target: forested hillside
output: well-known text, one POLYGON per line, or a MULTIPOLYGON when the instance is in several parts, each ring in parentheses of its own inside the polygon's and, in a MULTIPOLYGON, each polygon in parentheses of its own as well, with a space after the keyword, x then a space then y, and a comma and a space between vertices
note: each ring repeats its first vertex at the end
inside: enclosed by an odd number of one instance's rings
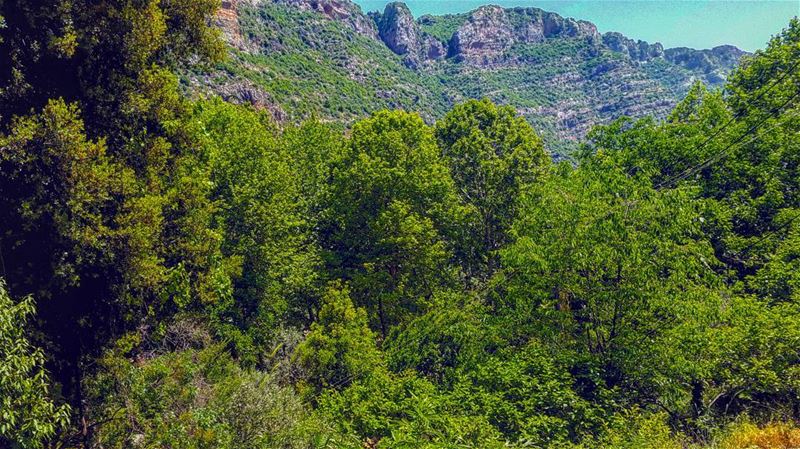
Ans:
MULTIPOLYGON (((663 119, 625 117, 590 129, 571 162, 553 162, 537 129, 514 109, 485 99, 461 101, 445 111, 379 110, 343 129, 308 103, 310 120, 277 122, 274 110, 195 96, 180 81, 243 61, 241 53, 227 59, 215 0, 72 2, 3 0, 0 15, 0 448, 359 448, 768 449, 800 446, 800 21, 794 20, 763 49, 746 58, 718 91, 696 82, 663 119)), ((308 11, 306 28, 290 28, 300 40, 308 29, 337 40, 336 27, 308 11)), ((331 90, 347 87, 310 82, 285 86, 275 96, 308 89, 345 99, 331 90)), ((319 53, 306 60, 284 60, 286 70, 307 71, 319 53)), ((430 35, 449 32, 426 21, 430 35)))
POLYGON ((498 104, 512 106, 538 130, 550 152, 560 158, 572 156, 591 127, 623 116, 664 118, 696 80, 718 88, 745 53, 730 45, 707 50, 682 48, 664 49, 661 44, 635 41, 615 32, 600 34, 592 23, 567 18, 535 8, 505 9, 490 5, 462 15, 413 17, 404 3, 390 3, 381 14, 366 15, 349 0, 243 0, 227 2, 219 21, 232 48, 230 58, 213 71, 185 75, 195 92, 218 94, 231 101, 249 103, 270 110, 277 122, 296 123, 311 117, 348 124, 384 108, 397 108, 420 113, 429 125, 456 104, 471 99, 488 98, 498 104))

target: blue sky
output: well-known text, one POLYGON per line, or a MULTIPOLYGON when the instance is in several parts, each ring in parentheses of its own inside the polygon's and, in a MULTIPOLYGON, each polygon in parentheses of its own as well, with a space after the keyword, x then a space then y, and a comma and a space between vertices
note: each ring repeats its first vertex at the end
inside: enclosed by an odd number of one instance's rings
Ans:
MULTIPOLYGON (((618 31, 632 38, 661 43, 666 47, 685 46, 695 48, 709 48, 717 45, 732 44, 749 51, 764 47, 771 36, 781 31, 792 17, 800 15, 800 0, 569 0, 405 0, 415 16, 426 14, 442 14, 468 11, 484 4, 497 4, 503 6, 533 6, 558 13, 565 16, 588 20, 596 24, 601 32, 618 31)), ((366 11, 380 10, 391 0, 354 0, 366 11)))

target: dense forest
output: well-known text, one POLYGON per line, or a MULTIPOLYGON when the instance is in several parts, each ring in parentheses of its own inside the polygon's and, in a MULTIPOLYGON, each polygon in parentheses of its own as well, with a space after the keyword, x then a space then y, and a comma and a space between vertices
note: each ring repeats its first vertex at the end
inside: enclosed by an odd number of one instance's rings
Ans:
POLYGON ((800 446, 800 199, 800 21, 795 19, 762 50, 745 58, 720 90, 696 84, 665 120, 623 118, 591 130, 574 163, 553 163, 535 129, 513 109, 484 100, 466 100, 429 126, 416 111, 380 111, 344 130, 318 119, 279 127, 267 111, 208 98, 188 97, 178 74, 218 65, 228 52, 212 20, 220 4, 214 0, 0 1, 0 448, 485 448, 522 447, 580 449, 791 448, 800 446))

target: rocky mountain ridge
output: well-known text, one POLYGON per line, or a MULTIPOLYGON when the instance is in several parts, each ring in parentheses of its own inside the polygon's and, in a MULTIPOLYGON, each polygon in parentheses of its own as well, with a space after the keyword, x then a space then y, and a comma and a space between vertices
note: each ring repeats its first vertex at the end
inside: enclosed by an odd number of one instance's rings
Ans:
POLYGON ((410 55, 409 60, 415 67, 421 60, 435 60, 445 56, 468 62, 486 65, 502 61, 508 50, 516 44, 534 44, 557 38, 583 38, 593 45, 604 46, 613 51, 621 53, 638 62, 647 62, 659 58, 691 70, 697 70, 710 75, 709 81, 716 84, 725 78, 721 75, 732 69, 745 52, 731 45, 724 45, 709 49, 698 50, 684 47, 665 49, 661 43, 650 43, 640 40, 635 41, 617 32, 606 32, 601 35, 594 24, 588 21, 565 18, 558 14, 531 7, 525 8, 520 7, 508 9, 493 5, 486 5, 462 16, 462 22, 451 36, 444 42, 435 38, 423 29, 437 23, 437 16, 426 16, 416 21, 408 8, 402 1, 387 4, 383 13, 373 13, 372 17, 379 24, 380 36, 389 48, 399 55, 410 55), (440 51, 429 52, 425 50, 433 47, 447 47, 446 56, 440 51))
POLYGON ((540 131, 552 152, 563 155, 570 152, 592 126, 623 116, 662 118, 697 80, 713 87, 719 86, 745 53, 729 45, 703 51, 684 48, 664 49, 661 44, 636 41, 616 32, 601 34, 591 22, 568 18, 536 8, 505 8, 489 5, 464 14, 414 17, 406 5, 399 2, 388 4, 382 12, 365 14, 351 0, 226 0, 218 20, 231 46, 231 58, 214 73, 189 74, 186 81, 197 91, 210 91, 230 100, 248 102, 269 109, 278 121, 297 121, 312 115, 346 124, 381 108, 400 108, 417 111, 427 120, 433 121, 456 103, 469 98, 488 98, 514 107, 540 131))

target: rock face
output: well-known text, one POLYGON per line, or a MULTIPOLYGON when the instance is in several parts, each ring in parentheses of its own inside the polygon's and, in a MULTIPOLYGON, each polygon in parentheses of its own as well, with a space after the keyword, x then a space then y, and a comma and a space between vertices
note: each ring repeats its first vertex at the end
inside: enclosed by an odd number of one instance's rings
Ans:
POLYGON ((456 30, 449 43, 450 55, 466 61, 484 64, 502 61, 505 52, 515 44, 522 43, 540 43, 549 38, 585 38, 589 40, 599 40, 599 33, 591 22, 579 21, 535 8, 516 8, 508 10, 497 6, 484 6, 472 12, 466 21, 456 30))
POLYGON ((237 9, 239 5, 239 0, 225 0, 221 2, 221 6, 216 15, 215 20, 216 24, 222 29, 224 36, 229 43, 236 47, 241 47, 243 42, 241 32, 239 25, 239 19, 237 9))
POLYGON ((665 50, 664 54, 664 58, 668 61, 694 71, 698 71, 704 73, 711 82, 720 82, 725 79, 726 74, 736 66, 741 58, 747 53, 734 46, 728 45, 724 45, 715 47, 711 49, 699 50, 683 47, 673 48, 665 50))
POLYGON ((404 62, 411 67, 417 67, 424 61, 442 58, 446 52, 443 44, 433 37, 422 32, 408 7, 402 2, 393 2, 386 6, 383 13, 374 15, 380 38, 395 53, 405 57, 404 62))
POLYGON ((533 124, 552 152, 565 155, 574 150, 592 126, 608 122, 622 116, 664 118, 696 80, 718 87, 745 53, 729 45, 701 51, 685 48, 664 49, 662 44, 630 39, 617 32, 600 35, 593 24, 533 8, 506 9, 487 5, 469 13, 415 18, 404 3, 389 3, 383 12, 366 15, 350 0, 225 0, 216 19, 234 50, 225 69, 206 74, 187 73, 193 91, 219 95, 231 101, 247 103, 269 111, 276 121, 296 122, 314 113, 327 120, 349 123, 382 108, 400 108, 419 112, 430 122, 466 98, 487 98, 513 107, 533 124))
POLYGON ((424 46, 426 58, 432 60, 443 58, 446 54, 447 50, 443 44, 439 40, 432 36, 427 35, 425 38, 424 46))
POLYGON ((504 9, 497 6, 484 6, 473 12, 466 23, 460 26, 451 39, 449 45, 449 55, 460 59, 484 63, 492 62, 513 44, 515 39, 513 29, 504 9))
POLYGON ((602 42, 609 48, 614 51, 626 54, 632 59, 638 61, 647 61, 664 56, 664 48, 660 43, 650 44, 641 40, 635 41, 617 32, 609 32, 602 35, 602 42))
POLYGON ((359 6, 349 0, 271 0, 275 3, 289 5, 302 10, 319 12, 331 19, 345 23, 357 33, 369 37, 377 37, 377 31, 374 22, 362 12, 359 6))
POLYGON ((405 4, 396 2, 387 5, 382 15, 378 20, 378 28, 380 37, 392 51, 400 55, 420 53, 421 49, 420 31, 411 12, 405 4))

